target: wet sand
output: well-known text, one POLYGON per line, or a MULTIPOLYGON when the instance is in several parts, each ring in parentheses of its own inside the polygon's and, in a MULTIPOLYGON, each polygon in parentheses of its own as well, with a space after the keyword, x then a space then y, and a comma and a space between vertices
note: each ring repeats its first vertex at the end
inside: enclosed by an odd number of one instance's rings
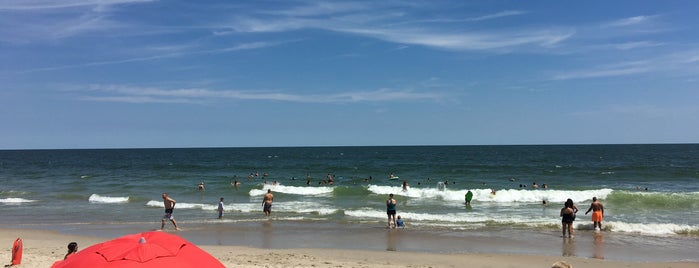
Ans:
MULTIPOLYGON (((355 240, 341 242, 334 247, 329 245, 322 246, 308 242, 312 240, 329 241, 336 239, 345 239, 349 236, 338 238, 331 234, 321 232, 303 241, 286 241, 290 243, 298 243, 293 247, 269 247, 261 248, 256 245, 245 246, 215 245, 207 243, 197 243, 192 240, 207 240, 212 237, 200 237, 196 239, 188 239, 204 234, 194 230, 185 230, 181 232, 173 232, 194 243, 218 259, 227 267, 463 267, 466 262, 469 267, 550 267, 554 262, 564 261, 575 267, 699 267, 699 262, 644 262, 618 261, 592 258, 584 256, 566 255, 566 250, 576 252, 578 240, 567 242, 563 239, 555 239, 560 242, 559 255, 519 254, 499 253, 498 251, 475 253, 430 252, 402 249, 407 242, 414 243, 414 239, 421 240, 422 236, 406 239, 409 230, 381 230, 384 234, 383 238, 375 237, 376 241, 381 240, 387 241, 382 245, 378 245, 362 250, 360 246, 349 250, 346 243, 366 244, 355 240)), ((102 236, 70 235, 47 230, 25 229, 0 229, 0 243, 6 245, 0 252, 0 260, 5 260, 9 264, 12 243, 18 236, 24 240, 24 250, 22 267, 50 267, 54 262, 63 258, 68 243, 75 240, 81 249, 111 239, 102 236)), ((269 238, 268 242, 273 243, 296 237, 282 235, 278 237, 269 238)), ((233 233, 231 235, 241 237, 243 233, 233 233)), ((367 239, 363 234, 355 239, 367 239)), ((270 236, 278 236, 278 233, 269 233, 270 236)), ((412 247, 420 247, 420 242, 412 247)))

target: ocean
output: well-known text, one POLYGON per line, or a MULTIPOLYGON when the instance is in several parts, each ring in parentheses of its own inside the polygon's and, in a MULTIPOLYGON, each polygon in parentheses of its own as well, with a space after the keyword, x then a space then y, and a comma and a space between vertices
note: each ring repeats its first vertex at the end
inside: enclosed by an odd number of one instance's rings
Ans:
MULTIPOLYGON (((177 201, 174 215, 184 235, 194 242, 265 247, 317 247, 368 248, 441 252, 490 252, 566 254, 567 243, 561 244, 559 211, 566 199, 571 198, 579 209, 575 224, 577 241, 600 242, 586 211, 593 197, 597 197, 605 206, 604 231, 608 259, 658 260, 648 256, 662 247, 662 259, 698 261, 699 239, 699 144, 663 144, 659 145, 542 145, 520 146, 421 146, 136 149, 54 150, 0 150, 0 227, 51 229, 69 233, 111 236, 135 230, 159 229, 164 206, 160 194, 166 192, 177 201), (412 238, 393 239, 382 235, 380 246, 362 241, 386 231, 386 199, 391 192, 396 197, 398 213, 407 223, 412 238), (262 197, 269 188, 274 194, 273 213, 268 219, 262 212, 262 197), (307 239, 323 232, 336 233, 327 235, 342 238, 342 242, 307 239), (225 214, 222 220, 217 219, 216 207, 221 196, 224 200, 225 214), (221 235, 231 231, 243 232, 247 230, 264 237, 221 235), (550 246, 532 246, 533 241, 556 240, 553 250, 550 246), (474 194, 469 206, 463 202, 468 190, 474 194), (480 241, 479 247, 458 242, 463 240, 480 241), (334 185, 322 184, 328 176, 333 176, 334 185), (289 239, 280 240, 268 237, 270 233, 289 239), (196 189, 204 181, 205 191, 196 189), (406 191, 402 187, 403 181, 409 185, 406 191), (388 179, 393 173, 398 179, 388 179), (482 242, 496 239, 501 242, 482 242)), ((599 258, 598 249, 577 246, 575 253, 599 258)))

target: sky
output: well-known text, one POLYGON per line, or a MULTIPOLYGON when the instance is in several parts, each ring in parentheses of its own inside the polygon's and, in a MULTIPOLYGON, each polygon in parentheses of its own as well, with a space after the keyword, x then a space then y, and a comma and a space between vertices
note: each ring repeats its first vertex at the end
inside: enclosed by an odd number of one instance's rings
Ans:
POLYGON ((4 0, 0 2, 0 149, 322 146, 578 144, 655 143, 699 143, 699 1, 687 1, 307 1, 47 0, 4 0))

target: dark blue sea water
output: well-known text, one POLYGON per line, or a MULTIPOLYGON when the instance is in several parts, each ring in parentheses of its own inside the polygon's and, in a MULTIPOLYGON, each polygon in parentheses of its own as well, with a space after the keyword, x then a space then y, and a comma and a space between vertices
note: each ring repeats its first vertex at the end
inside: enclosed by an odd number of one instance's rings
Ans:
POLYGON ((567 198, 572 198, 580 209, 576 223, 577 230, 592 230, 590 216, 583 213, 595 195, 605 204, 604 232, 639 237, 661 237, 696 241, 699 229, 699 144, 667 145, 592 145, 334 147, 244 148, 67 150, 0 150, 0 226, 13 227, 31 225, 37 227, 88 225, 151 226, 158 229, 163 207, 160 193, 167 192, 177 201, 175 217, 184 228, 221 228, 222 223, 232 226, 267 221, 261 210, 262 196, 270 188, 275 196, 272 220, 298 225, 325 223, 343 226, 361 225, 382 227, 386 225, 385 200, 390 192, 396 195, 399 213, 413 230, 448 232, 454 234, 470 231, 499 232, 511 230, 532 230, 545 233, 560 233, 559 209, 567 198), (217 219, 215 210, 220 197, 224 197, 226 213, 222 221, 217 219), (470 189, 475 194, 470 206, 464 205, 464 196, 470 189), (322 184, 329 175, 334 178, 334 185, 322 184), (205 191, 198 191, 197 185, 204 181, 205 191), (403 181, 409 184, 407 191, 401 188, 403 181), (398 179, 388 179, 392 172, 398 179), (237 187, 230 183, 241 182, 237 187))

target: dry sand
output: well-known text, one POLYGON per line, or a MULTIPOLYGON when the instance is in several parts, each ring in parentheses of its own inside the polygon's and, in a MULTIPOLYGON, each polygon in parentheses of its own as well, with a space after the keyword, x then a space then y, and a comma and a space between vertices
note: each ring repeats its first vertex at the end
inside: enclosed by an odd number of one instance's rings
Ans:
MULTIPOLYGON (((494 254, 444 254, 409 252, 373 251, 329 249, 263 249, 234 246, 223 246, 197 245, 218 259, 227 267, 483 267, 509 267, 534 268, 551 267, 556 261, 564 261, 577 268, 588 267, 604 268, 609 267, 674 267, 678 268, 689 267, 699 268, 699 263, 643 263, 623 262, 571 257, 563 257, 524 255, 494 254)), ((19 267, 50 267, 54 262, 63 258, 68 243, 74 241, 78 243, 80 249, 108 240, 104 238, 84 236, 66 235, 52 231, 23 229, 0 229, 0 260, 0 264, 10 264, 12 243, 18 237, 22 238, 24 243, 23 261, 19 267)))

